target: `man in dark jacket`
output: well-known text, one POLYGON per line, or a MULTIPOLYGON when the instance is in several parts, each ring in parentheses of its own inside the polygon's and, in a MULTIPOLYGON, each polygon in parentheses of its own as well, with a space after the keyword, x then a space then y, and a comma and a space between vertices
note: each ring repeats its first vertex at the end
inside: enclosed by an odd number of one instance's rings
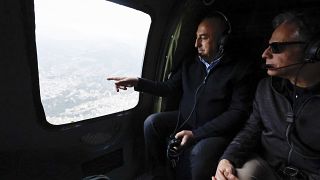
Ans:
POLYGON ((294 180, 298 179, 319 180, 320 176, 320 100, 320 52, 319 19, 317 19, 319 12, 309 14, 305 13, 287 12, 279 15, 273 20, 275 29, 269 41, 269 45, 261 55, 266 61, 266 66, 267 72, 270 77, 261 81, 258 86, 253 106, 253 112, 244 128, 239 133, 225 151, 221 161, 219 163, 214 180, 245 180, 249 179, 270 180, 286 179, 294 180))
MULTIPOLYGON (((175 154, 179 154, 180 159, 177 163, 177 178, 186 180, 190 179, 197 180, 203 180, 210 179, 218 163, 219 158, 224 150, 250 113, 251 105, 255 86, 252 80, 253 76, 249 73, 251 69, 247 69, 238 62, 229 60, 224 53, 224 47, 226 39, 231 31, 231 26, 225 16, 219 12, 215 12, 202 20, 197 29, 195 45, 198 51, 198 55, 190 60, 186 60, 181 67, 170 79, 165 82, 156 82, 141 78, 115 77, 107 78, 110 80, 115 80, 117 90, 134 86, 135 90, 149 93, 160 96, 165 96, 173 94, 182 94, 178 111, 163 112, 150 115, 145 122, 144 127, 145 138, 148 157, 152 167, 154 176, 163 176, 163 169, 165 169, 167 140, 170 135, 180 141, 171 148, 168 149, 168 155, 175 164, 175 154)), ((165 176, 161 179, 167 179, 165 176)))

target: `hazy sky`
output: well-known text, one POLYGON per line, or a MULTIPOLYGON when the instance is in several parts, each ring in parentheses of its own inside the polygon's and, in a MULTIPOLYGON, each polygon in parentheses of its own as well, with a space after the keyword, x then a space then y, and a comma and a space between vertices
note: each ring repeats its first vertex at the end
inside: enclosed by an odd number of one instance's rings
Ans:
POLYGON ((148 32, 151 21, 149 16, 142 12, 103 0, 35 0, 36 25, 37 29, 42 29, 38 32, 38 36, 49 36, 53 39, 58 32, 60 34, 55 38, 66 38, 73 39, 80 35, 83 37, 86 36, 90 36, 109 37, 116 38, 120 36, 129 41, 136 41, 135 37, 140 37, 148 32))

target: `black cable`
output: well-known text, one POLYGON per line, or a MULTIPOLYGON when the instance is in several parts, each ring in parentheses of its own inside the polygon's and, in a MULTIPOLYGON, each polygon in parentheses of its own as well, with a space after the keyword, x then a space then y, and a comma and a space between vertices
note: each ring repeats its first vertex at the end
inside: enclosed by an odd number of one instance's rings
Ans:
MULTIPOLYGON (((184 122, 179 126, 180 117, 181 113, 180 108, 181 110, 181 101, 179 105, 178 118, 175 128, 173 132, 170 136, 170 138, 174 138, 176 131, 185 125, 190 118, 194 111, 195 110, 198 99, 197 100, 197 95, 201 87, 206 84, 206 81, 209 75, 211 70, 220 62, 220 60, 224 55, 224 50, 223 48, 219 48, 219 50, 215 56, 213 57, 213 61, 211 62, 215 62, 217 59, 218 61, 213 67, 208 70, 206 75, 201 84, 197 87, 194 97, 194 104, 192 109, 190 113, 184 122)), ((201 59, 200 55, 199 58, 200 59, 201 59)))
POLYGON ((198 94, 202 86, 205 85, 207 77, 208 77, 209 73, 208 72, 204 79, 201 83, 197 88, 195 92, 194 99, 194 104, 191 111, 188 116, 183 123, 179 126, 180 116, 181 112, 180 110, 181 106, 181 102, 179 106, 178 118, 173 134, 171 134, 169 138, 170 138, 167 148, 167 154, 166 152, 167 158, 170 160, 171 164, 171 165, 174 169, 177 165, 178 160, 179 162, 179 157, 182 151, 175 147, 179 146, 181 142, 181 140, 175 139, 175 135, 176 131, 184 126, 188 121, 192 115, 195 109, 198 102, 198 94))
POLYGON ((180 107, 181 109, 181 104, 179 105, 178 118, 175 129, 174 130, 171 136, 174 136, 172 137, 170 138, 174 138, 175 133, 181 128, 185 125, 190 118, 194 111, 198 102, 198 96, 197 96, 199 91, 203 85, 205 85, 207 77, 208 77, 209 73, 208 72, 204 79, 201 83, 197 88, 195 92, 194 99, 194 104, 192 108, 192 109, 187 117, 179 127, 180 116, 181 114, 180 107))
POLYGON ((295 121, 295 117, 296 99, 296 87, 298 76, 301 70, 304 66, 307 63, 303 63, 299 68, 297 72, 296 73, 294 80, 294 83, 292 95, 292 114, 287 113, 287 122, 289 122, 289 123, 286 130, 286 136, 287 142, 290 148, 290 149, 287 160, 288 164, 290 164, 291 159, 292 155, 292 151, 295 151, 291 143, 290 138, 291 133, 292 129, 292 125, 295 121))

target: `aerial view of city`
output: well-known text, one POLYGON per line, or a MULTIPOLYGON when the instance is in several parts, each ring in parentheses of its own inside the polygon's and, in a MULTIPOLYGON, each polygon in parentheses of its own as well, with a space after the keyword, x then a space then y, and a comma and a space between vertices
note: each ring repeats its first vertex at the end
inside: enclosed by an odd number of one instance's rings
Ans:
MULTIPOLYGON (((135 10, 128 10, 118 5, 115 7, 121 8, 117 10, 112 3, 101 0, 83 0, 77 1, 80 10, 85 7, 88 14, 81 12, 77 15, 71 15, 70 19, 64 17, 64 20, 59 19, 59 23, 55 23, 54 17, 51 14, 60 14, 64 12, 58 7, 54 13, 54 8, 50 5, 48 0, 38 0, 38 4, 35 2, 36 11, 36 30, 38 59, 40 90, 42 102, 48 122, 52 124, 64 124, 101 116, 133 108, 138 103, 139 93, 135 92, 132 88, 126 91, 116 92, 114 86, 113 82, 105 80, 109 76, 140 76, 143 63, 144 51, 150 24, 150 17, 135 10), (112 20, 116 14, 111 15, 113 11, 121 14, 120 22, 112 20), (145 26, 130 26, 130 22, 138 21, 145 26), (90 5, 94 13, 89 15, 90 9, 90 5), (87 3, 97 1, 96 5, 89 4, 87 3), (127 20, 121 23, 121 19, 127 20)), ((58 0, 64 4, 64 1, 58 0)))

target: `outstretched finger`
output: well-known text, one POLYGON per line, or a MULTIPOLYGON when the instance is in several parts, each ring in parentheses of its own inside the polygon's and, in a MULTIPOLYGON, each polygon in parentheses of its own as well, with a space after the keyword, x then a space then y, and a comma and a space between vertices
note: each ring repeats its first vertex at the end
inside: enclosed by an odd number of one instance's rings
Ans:
POLYGON ((122 77, 107 77, 107 80, 113 80, 118 81, 124 78, 122 77))

